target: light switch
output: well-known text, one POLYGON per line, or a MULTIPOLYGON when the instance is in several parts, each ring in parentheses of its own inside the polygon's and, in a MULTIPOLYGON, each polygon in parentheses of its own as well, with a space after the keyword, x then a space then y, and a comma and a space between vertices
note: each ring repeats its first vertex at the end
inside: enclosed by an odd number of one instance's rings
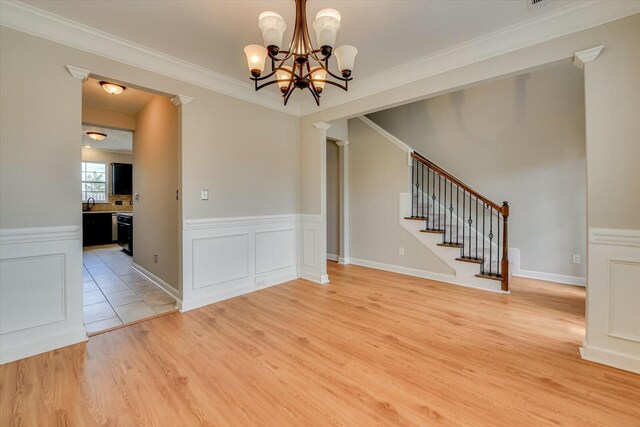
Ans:
POLYGON ((208 189, 202 189, 201 192, 201 200, 208 200, 209 198, 209 193, 208 189))

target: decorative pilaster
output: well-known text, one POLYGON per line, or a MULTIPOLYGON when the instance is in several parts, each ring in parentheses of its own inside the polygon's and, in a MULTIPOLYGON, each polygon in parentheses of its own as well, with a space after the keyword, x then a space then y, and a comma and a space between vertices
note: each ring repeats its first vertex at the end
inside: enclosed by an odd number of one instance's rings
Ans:
POLYGON ((599 46, 577 52, 574 55, 574 59, 573 61, 574 65, 581 69, 585 68, 584 67, 585 63, 593 61, 596 59, 604 48, 604 45, 599 46))
POLYGON ((79 79, 84 82, 86 80, 87 80, 90 73, 90 71, 73 66, 69 65, 65 65, 66 68, 72 77, 79 79))
POLYGON ((192 102, 194 98, 184 95, 178 94, 171 99, 171 102, 176 106, 188 105, 188 104, 192 102))

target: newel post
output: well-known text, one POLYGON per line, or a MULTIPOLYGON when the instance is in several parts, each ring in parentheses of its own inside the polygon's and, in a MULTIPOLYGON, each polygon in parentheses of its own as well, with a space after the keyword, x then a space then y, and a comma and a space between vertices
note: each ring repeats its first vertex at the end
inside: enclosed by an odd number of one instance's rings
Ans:
POLYGON ((501 262, 502 281, 501 282, 501 290, 505 292, 509 290, 509 270, 508 247, 508 226, 509 206, 507 201, 504 201, 501 209, 501 213, 503 217, 503 254, 501 262))

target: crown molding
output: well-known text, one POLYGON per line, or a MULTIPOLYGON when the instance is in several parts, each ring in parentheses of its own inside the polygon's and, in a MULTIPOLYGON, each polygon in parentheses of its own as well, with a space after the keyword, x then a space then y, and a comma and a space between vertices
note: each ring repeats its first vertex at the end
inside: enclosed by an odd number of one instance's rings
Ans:
POLYGON ((350 91, 344 94, 334 94, 319 107, 312 102, 290 101, 285 108, 280 95, 267 92, 257 93, 252 85, 200 66, 129 41, 18 1, 0 1, 0 25, 159 74, 272 109, 299 117, 311 114, 410 83, 513 51, 629 16, 640 12, 640 1, 594 0, 590 1, 578 1, 556 10, 482 36, 393 68, 353 82, 350 86, 350 91))
POLYGON ((604 48, 605 46, 601 45, 596 47, 580 51, 575 53, 573 63, 579 68, 583 70, 585 63, 593 61, 596 59, 604 48))
POLYGON ((314 123, 314 127, 315 127, 318 129, 328 130, 331 126, 331 124, 323 122, 316 122, 318 123, 314 123))
POLYGON ((296 116, 300 115, 299 103, 291 100, 285 108, 279 94, 264 92, 257 94, 252 83, 241 81, 181 59, 146 47, 111 34, 18 1, 1 1, 0 6, 0 25, 20 31, 80 50, 175 79, 275 110, 296 116))
POLYGON ((418 59, 361 79, 356 78, 350 84, 349 92, 330 97, 318 108, 313 104, 302 104, 301 116, 308 115, 426 78, 550 40, 640 13, 640 1, 608 0, 595 0, 591 1, 578 1, 545 14, 538 15, 527 20, 481 36, 418 59))

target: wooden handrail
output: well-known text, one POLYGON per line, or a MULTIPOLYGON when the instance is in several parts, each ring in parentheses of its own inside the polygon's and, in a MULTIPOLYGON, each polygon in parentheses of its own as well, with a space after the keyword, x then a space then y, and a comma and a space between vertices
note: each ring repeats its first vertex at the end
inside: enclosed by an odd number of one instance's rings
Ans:
POLYGON ((498 211, 504 214, 502 211, 502 206, 492 201, 488 198, 484 196, 437 165, 415 151, 411 153, 412 158, 426 165, 431 169, 438 173, 473 195, 486 203, 491 206, 498 211))
MULTIPOLYGON (((489 207, 496 210, 498 214, 498 221, 502 220, 503 228, 502 242, 498 243, 498 254, 500 243, 502 243, 502 259, 498 261, 500 266, 501 273, 500 278, 501 282, 501 289, 508 292, 509 271, 508 248, 508 226, 509 206, 506 201, 501 205, 484 196, 442 168, 413 150, 411 157, 422 164, 427 166, 427 170, 431 169, 436 173, 445 178, 445 203, 446 201, 446 184, 447 180, 453 183, 457 186, 457 192, 461 188, 468 193, 484 203, 489 207)), ((420 184, 416 174, 416 185, 420 184)), ((446 234, 446 213, 445 215, 445 236, 446 234)), ((464 241, 464 225, 463 227, 463 243, 464 241)), ((412 216, 413 214, 413 200, 412 202, 412 216)), ((499 237, 500 228, 498 228, 498 238, 499 237)), ((477 219, 477 207, 476 209, 476 221, 477 219)), ((477 244, 476 246, 476 256, 477 254, 477 244)), ((434 201, 436 196, 434 192, 434 201)), ((491 269, 489 275, 491 277, 491 269)))

